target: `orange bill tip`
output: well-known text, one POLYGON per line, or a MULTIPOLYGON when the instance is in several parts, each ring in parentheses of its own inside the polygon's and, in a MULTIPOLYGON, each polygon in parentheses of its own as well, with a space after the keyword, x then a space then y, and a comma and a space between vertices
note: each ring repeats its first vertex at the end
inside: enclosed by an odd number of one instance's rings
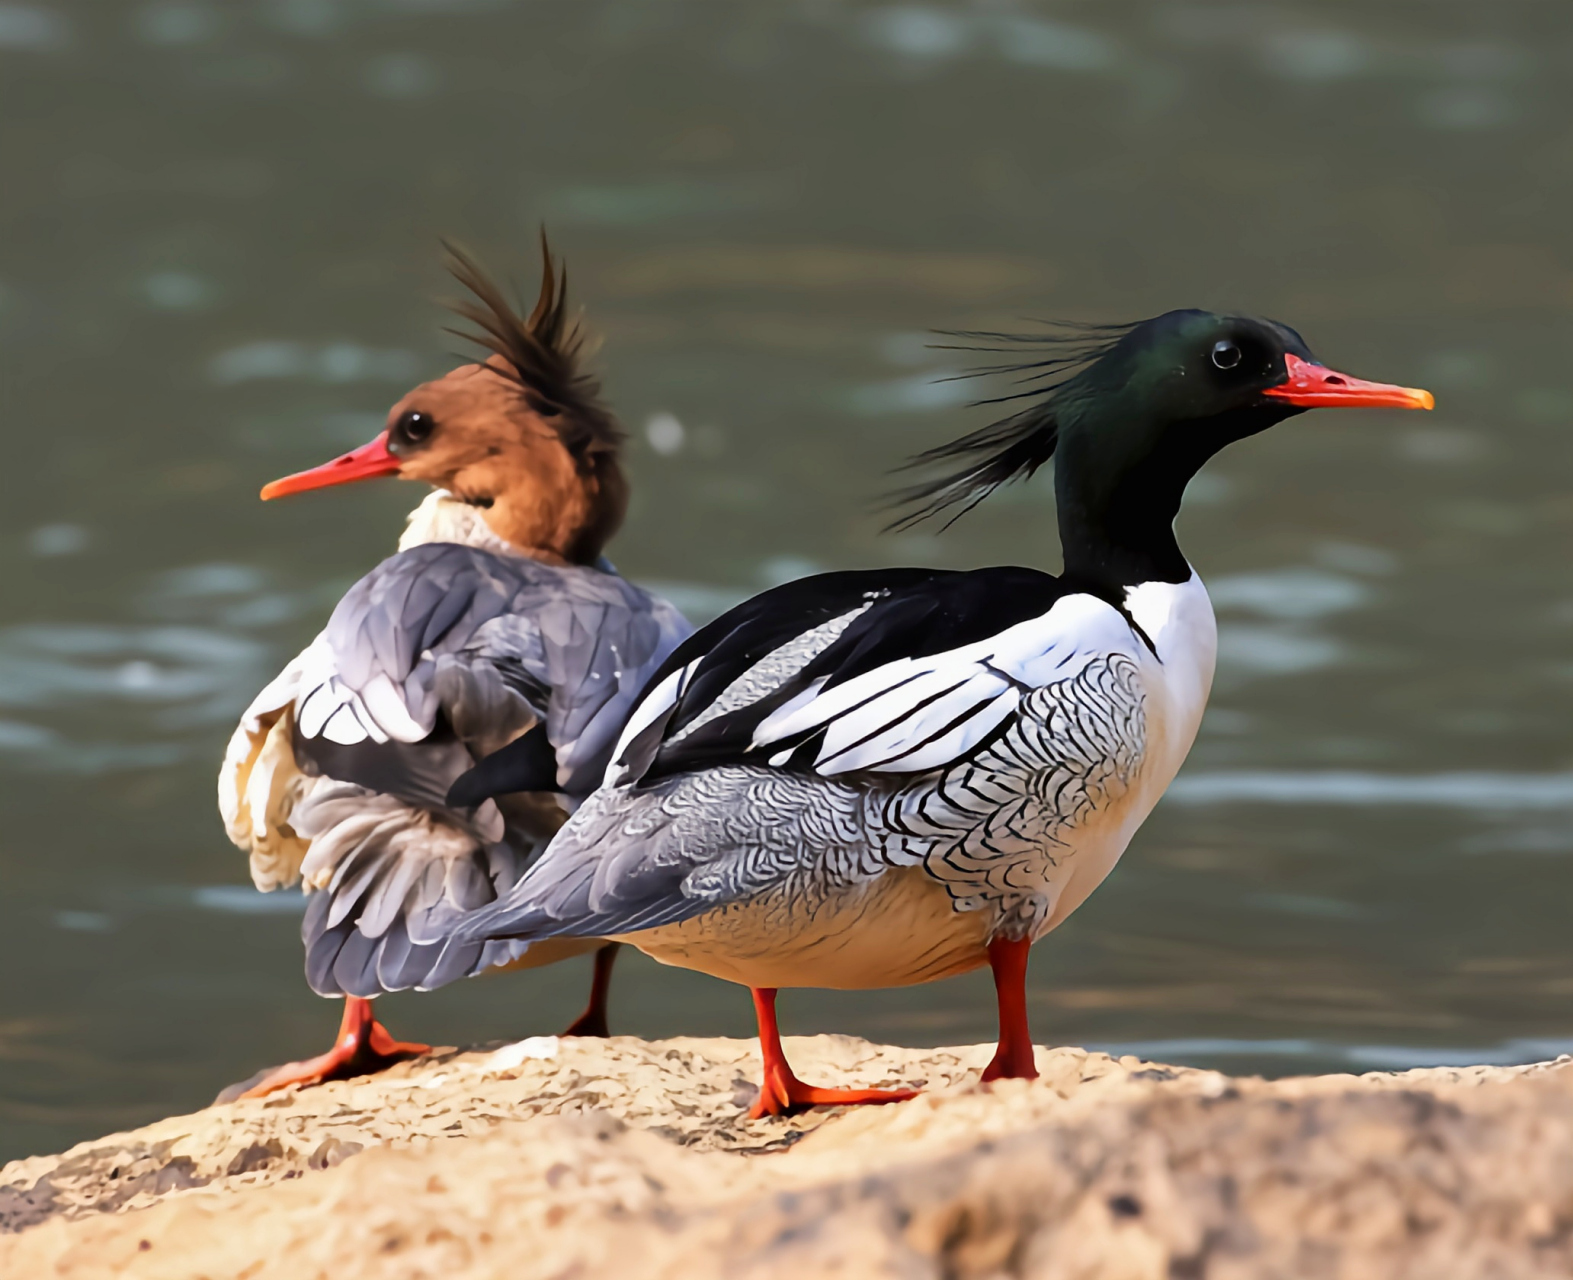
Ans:
POLYGON ((264 486, 260 492, 261 499, 265 501, 309 490, 366 480, 396 474, 402 463, 387 447, 387 432, 385 431, 372 441, 325 464, 275 480, 264 486))
POLYGON ((1285 354, 1286 376, 1283 382, 1264 391, 1262 395, 1303 408, 1334 407, 1378 407, 1431 410, 1434 406, 1434 398, 1430 391, 1364 380, 1329 369, 1291 354, 1285 354))

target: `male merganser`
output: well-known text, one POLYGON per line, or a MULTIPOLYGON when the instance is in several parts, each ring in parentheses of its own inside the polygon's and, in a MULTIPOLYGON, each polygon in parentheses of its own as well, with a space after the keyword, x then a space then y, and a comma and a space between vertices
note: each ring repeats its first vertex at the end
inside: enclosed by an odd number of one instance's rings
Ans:
MULTIPOLYGON (((330 1053, 279 1068, 241 1096, 377 1069, 428 1048, 394 1040, 373 1016, 370 998, 424 975, 457 922, 513 885, 575 803, 597 785, 628 712, 647 679, 691 629, 673 606, 618 577, 600 553, 623 519, 628 491, 618 458, 623 435, 580 362, 582 332, 566 313, 566 271, 558 276, 543 236, 544 274, 538 303, 523 319, 471 260, 451 249, 450 271, 477 299, 452 308, 482 330, 471 338, 491 354, 416 388, 395 405, 377 439, 332 462, 267 485, 263 499, 390 474, 436 486, 411 516, 398 550, 346 593, 321 633, 253 702, 231 740, 219 779, 220 808, 230 838, 250 854, 253 881, 263 891, 303 882, 310 897, 303 925, 308 982, 318 994, 347 996, 339 1037, 330 1053), (509 744, 507 796, 476 763, 509 744)), ((504 942, 486 947, 478 967, 532 967, 598 947, 590 1006, 568 1034, 606 1035, 605 1000, 615 943, 566 938, 543 947, 504 942)))
POLYGON ((927 514, 974 501, 1056 456, 1055 491, 1065 570, 1059 578, 1028 568, 868 570, 810 577, 759 595, 706 626, 677 649, 646 689, 620 737, 604 785, 579 808, 523 880, 462 923, 423 986, 470 973, 499 942, 588 935, 625 939, 658 959, 752 987, 764 1062, 755 1117, 809 1104, 895 1101, 913 1092, 816 1088, 797 1080, 783 1056, 774 1013, 777 987, 871 988, 931 981, 990 963, 996 984, 1001 1035, 982 1079, 1036 1076, 1023 987, 1030 944, 1062 922, 1104 878, 1174 776, 1194 739, 1211 685, 1217 636, 1207 593, 1178 547, 1172 527, 1188 480, 1219 449, 1313 406, 1431 408, 1428 392, 1353 379, 1321 366, 1295 331, 1269 320, 1188 310, 1089 335, 1036 367, 1048 382, 1032 406, 917 459, 960 468, 906 494, 927 514))

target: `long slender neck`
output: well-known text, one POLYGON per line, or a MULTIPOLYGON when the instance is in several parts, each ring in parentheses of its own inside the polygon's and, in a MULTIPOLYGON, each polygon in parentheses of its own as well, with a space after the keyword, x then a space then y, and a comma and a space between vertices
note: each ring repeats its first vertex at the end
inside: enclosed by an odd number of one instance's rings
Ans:
POLYGON ((1147 581, 1185 582, 1192 572, 1177 543, 1173 527, 1185 488, 1204 463, 1226 444, 1259 432, 1297 411, 1293 407, 1255 406, 1207 418, 1140 429, 1132 422, 1064 432, 1056 457, 1055 486, 1059 529, 1066 575, 1113 591, 1147 581))
POLYGON ((1188 475, 1167 483, 1152 483, 1168 477, 1128 476, 1104 489, 1083 481, 1068 458, 1057 462, 1055 480, 1058 523, 1066 576, 1114 590, 1148 581, 1184 582, 1192 573, 1172 530, 1188 475))

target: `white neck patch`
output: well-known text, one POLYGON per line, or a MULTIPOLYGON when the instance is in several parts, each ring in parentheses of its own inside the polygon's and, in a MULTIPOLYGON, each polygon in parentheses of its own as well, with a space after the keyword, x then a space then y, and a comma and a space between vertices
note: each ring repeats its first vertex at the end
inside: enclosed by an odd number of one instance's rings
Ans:
POLYGON ((428 543, 456 543, 499 554, 521 557, 526 554, 497 535, 486 522, 480 509, 456 499, 447 490, 435 489, 407 516, 407 525, 397 544, 400 551, 428 543))
POLYGON ((1176 643, 1189 647, 1206 638, 1215 646, 1211 604, 1201 580, 1194 571, 1185 583, 1147 582, 1126 589, 1123 602, 1130 616, 1152 642, 1161 660, 1167 662, 1176 643))

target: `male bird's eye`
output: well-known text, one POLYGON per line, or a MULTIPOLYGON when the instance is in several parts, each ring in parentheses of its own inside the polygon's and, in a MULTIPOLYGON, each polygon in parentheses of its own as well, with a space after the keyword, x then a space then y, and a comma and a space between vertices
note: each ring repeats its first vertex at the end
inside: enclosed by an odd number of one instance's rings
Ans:
POLYGON ((436 421, 430 415, 416 411, 407 411, 398 419, 389 435, 389 449, 397 455, 401 450, 419 446, 429 440, 436 428, 436 421))
POLYGON ((1241 350, 1234 342, 1227 340, 1219 340, 1212 349, 1211 358, 1215 366, 1224 370, 1232 369, 1238 365, 1242 358, 1241 350))

